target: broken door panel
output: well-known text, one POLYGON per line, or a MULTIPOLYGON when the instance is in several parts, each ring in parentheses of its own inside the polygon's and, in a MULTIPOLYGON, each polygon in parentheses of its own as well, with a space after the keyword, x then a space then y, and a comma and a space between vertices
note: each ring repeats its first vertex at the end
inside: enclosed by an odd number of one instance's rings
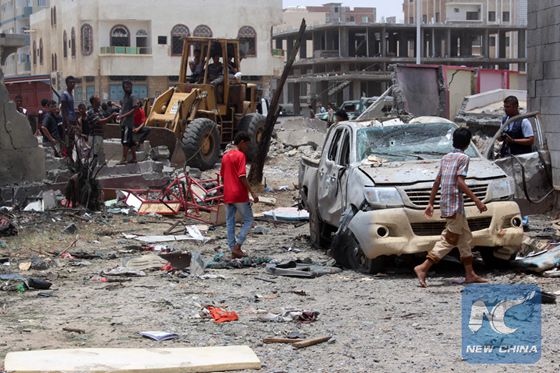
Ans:
POLYGON ((340 199, 338 196, 338 173, 340 168, 336 163, 339 150, 340 140, 345 130, 342 126, 336 130, 337 132, 332 136, 332 140, 328 146, 328 152, 327 157, 322 159, 318 172, 319 179, 318 196, 318 207, 320 214, 326 222, 334 225, 338 224, 339 214, 335 217, 336 213, 340 210, 340 199))

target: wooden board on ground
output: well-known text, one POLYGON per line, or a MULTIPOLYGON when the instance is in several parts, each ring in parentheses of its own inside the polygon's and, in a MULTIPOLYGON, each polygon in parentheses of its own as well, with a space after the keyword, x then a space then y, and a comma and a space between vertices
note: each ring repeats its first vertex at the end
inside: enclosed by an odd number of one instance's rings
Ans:
POLYGON ((102 348, 98 349, 74 349, 12 352, 7 354, 4 368, 7 373, 56 373, 60 372, 71 373, 81 372, 112 373, 138 373, 142 372, 159 373, 207 372, 226 371, 249 369, 261 369, 261 364, 259 359, 251 348, 247 346, 227 346, 223 347, 175 348, 137 349, 102 348))
POLYGON ((155 213, 153 214, 171 215, 175 215, 179 213, 181 206, 179 203, 174 203, 166 202, 166 204, 161 203, 157 202, 152 203, 148 202, 143 202, 141 206, 138 211, 140 215, 155 213))

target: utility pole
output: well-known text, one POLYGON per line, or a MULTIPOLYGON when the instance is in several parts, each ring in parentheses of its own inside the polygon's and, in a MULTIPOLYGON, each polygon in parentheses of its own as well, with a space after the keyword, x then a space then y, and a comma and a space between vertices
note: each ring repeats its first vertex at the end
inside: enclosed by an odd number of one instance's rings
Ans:
POLYGON ((273 130, 279 115, 279 101, 281 97, 283 88, 294 63, 297 55, 300 49, 300 45, 306 42, 304 38, 305 35, 306 25, 305 19, 302 19, 299 31, 298 36, 291 50, 275 93, 271 102, 266 120, 266 124, 262 136, 262 140, 259 145, 256 157, 251 166, 248 178, 249 183, 254 185, 262 183, 264 166, 270 145, 273 130))
POLYGON ((416 64, 421 64, 422 43, 421 24, 422 18, 421 20, 422 12, 422 1, 424 0, 416 0, 416 64))

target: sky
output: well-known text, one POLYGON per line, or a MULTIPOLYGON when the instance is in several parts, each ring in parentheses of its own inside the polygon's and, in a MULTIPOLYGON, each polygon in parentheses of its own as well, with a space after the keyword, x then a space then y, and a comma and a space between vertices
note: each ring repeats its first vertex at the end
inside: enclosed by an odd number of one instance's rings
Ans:
POLYGON ((403 1, 401 0, 335 0, 283 0, 283 7, 300 6, 307 6, 320 5, 331 2, 341 2, 345 6, 356 7, 354 6, 363 7, 373 7, 377 8, 377 20, 379 21, 381 17, 396 16, 398 20, 402 20, 404 16, 403 14, 402 7, 403 1))

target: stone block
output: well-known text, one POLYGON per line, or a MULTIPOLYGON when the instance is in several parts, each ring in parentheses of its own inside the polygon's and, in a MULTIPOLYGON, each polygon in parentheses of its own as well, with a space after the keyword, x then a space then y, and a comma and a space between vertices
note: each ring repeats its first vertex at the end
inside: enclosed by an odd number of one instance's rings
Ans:
POLYGON ((553 43, 542 47, 542 61, 556 61, 560 60, 560 43, 553 43))
POLYGON ((551 97, 541 97, 541 113, 549 115, 550 114, 556 115, 560 115, 560 94, 559 96, 551 97))
POLYGON ((540 79, 544 78, 551 79, 560 79, 560 60, 558 61, 548 61, 543 63, 542 65, 543 69, 542 74, 543 72, 543 78, 538 78, 536 74, 535 76, 531 75, 533 79, 540 79))
POLYGON ((545 97, 560 96, 560 79, 549 79, 545 80, 536 80, 536 96, 545 97))
POLYGON ((556 190, 560 190, 560 168, 553 167, 552 170, 553 181, 553 185, 556 190))
POLYGON ((558 133, 546 133, 545 136, 547 142, 548 148, 551 152, 555 151, 556 152, 560 152, 560 134, 558 133))
POLYGON ((560 134, 560 115, 556 115, 552 114, 544 113, 541 110, 541 121, 543 128, 544 132, 552 134, 560 134))
POLYGON ((528 26, 527 24, 528 30, 533 30, 537 28, 538 26, 538 21, 537 12, 529 12, 528 15, 528 26))
POLYGON ((527 68, 527 73, 531 80, 539 80, 543 79, 544 75, 544 65, 542 62, 538 61, 529 61, 527 68))

